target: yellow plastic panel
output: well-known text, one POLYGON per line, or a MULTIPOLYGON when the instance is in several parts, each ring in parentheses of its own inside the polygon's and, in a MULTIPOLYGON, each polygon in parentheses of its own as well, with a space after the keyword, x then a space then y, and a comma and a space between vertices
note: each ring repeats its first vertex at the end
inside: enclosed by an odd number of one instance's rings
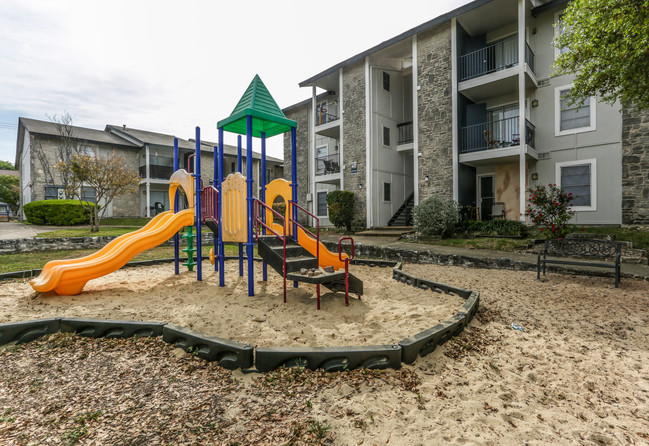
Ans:
POLYGON ((191 174, 187 172, 183 169, 179 169, 171 175, 169 182, 169 195, 170 209, 174 210, 175 198, 175 193, 179 186, 183 189, 188 200, 189 208, 194 208, 194 179, 191 174))
POLYGON ((223 182, 221 190, 222 196, 222 213, 221 217, 222 223, 222 237, 224 242, 238 242, 242 243, 247 242, 247 214, 246 191, 246 179, 241 173, 237 172, 228 176, 223 182))

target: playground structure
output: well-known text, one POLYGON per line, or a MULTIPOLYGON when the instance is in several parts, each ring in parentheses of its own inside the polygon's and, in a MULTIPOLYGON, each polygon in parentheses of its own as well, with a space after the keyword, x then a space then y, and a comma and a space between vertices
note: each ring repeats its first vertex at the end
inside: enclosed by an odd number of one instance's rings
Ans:
POLYGON ((178 139, 174 140, 174 172, 170 178, 169 195, 172 211, 160 213, 140 230, 118 237, 96 253, 79 259, 51 261, 45 266, 40 275, 29 282, 35 290, 41 292, 53 291, 58 294, 71 295, 80 293, 88 281, 119 269, 138 253, 159 245, 174 236, 175 275, 180 273, 180 242, 178 233, 182 228, 196 226, 196 235, 189 231, 183 236, 188 241, 186 266, 191 270, 196 265, 197 281, 202 281, 202 229, 205 224, 214 234, 214 246, 210 251, 209 257, 219 275, 219 286, 225 286, 224 267, 224 243, 239 243, 239 275, 243 276, 243 246, 245 245, 248 275, 248 296, 254 296, 254 264, 253 251, 255 242, 263 262, 262 272, 263 280, 267 280, 267 264, 276 270, 284 278, 284 302, 286 302, 286 281, 291 280, 297 288, 299 282, 315 284, 317 292, 317 308, 320 309, 320 290, 321 284, 335 292, 344 291, 347 305, 350 292, 356 293, 360 299, 363 292, 363 283, 349 272, 349 263, 354 254, 353 238, 345 236, 339 240, 337 253, 329 251, 320 239, 318 218, 297 203, 296 124, 285 117, 259 77, 255 77, 230 116, 218 123, 218 146, 214 147, 214 186, 204 186, 201 177, 201 151, 200 128, 196 127, 196 144, 193 174, 179 168, 178 139), (278 178, 266 186, 266 138, 288 132, 291 134, 291 182, 278 178), (242 143, 239 135, 237 163, 238 171, 223 179, 224 131, 246 136, 246 177, 242 173, 242 143), (252 137, 261 138, 260 198, 253 196, 253 161, 252 137), (280 196, 286 205, 284 215, 273 209, 273 204, 280 196), (178 188, 183 190, 187 199, 187 209, 180 210, 178 188), (342 252, 342 242, 346 239, 351 240, 351 257, 342 252), (299 222, 300 218, 314 223, 314 232, 299 222), (309 269, 319 271, 306 274, 309 269))

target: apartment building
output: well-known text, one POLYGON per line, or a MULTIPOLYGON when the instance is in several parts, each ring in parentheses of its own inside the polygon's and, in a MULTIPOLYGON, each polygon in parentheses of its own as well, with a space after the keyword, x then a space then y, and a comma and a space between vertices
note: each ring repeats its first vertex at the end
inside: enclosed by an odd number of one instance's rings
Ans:
MULTIPOLYGON (((162 211, 170 210, 168 192, 169 178, 173 172, 173 156, 174 136, 121 126, 108 125, 102 130, 71 126, 69 134, 76 150, 88 153, 106 154, 114 151, 125 158, 127 164, 140 173, 139 192, 115 198, 108 206, 106 212, 106 217, 151 217, 162 211)), ((37 200, 63 198, 64 194, 59 175, 54 167, 58 161, 57 150, 62 141, 61 133, 54 123, 19 117, 16 157, 16 167, 20 174, 20 197, 21 209, 24 204, 37 200)), ((213 180, 214 165, 213 156, 215 143, 201 141, 201 169, 203 185, 211 184, 213 180)), ((194 170, 195 141, 178 138, 179 152, 179 167, 190 171, 194 170)), ((224 145, 224 175, 238 171, 237 146, 224 145)), ((283 176, 283 160, 267 156, 267 182, 283 176)), ((253 183, 259 188, 260 153, 253 153, 253 183)), ((94 190, 85 187, 82 192, 87 199, 94 200, 94 190)), ((245 173, 246 153, 243 149, 241 163, 245 173)))
MULTIPOLYGON (((326 193, 339 188, 355 192, 357 198, 356 225, 376 227, 407 221, 402 217, 411 203, 417 204, 431 196, 454 199, 464 206, 469 218, 491 219, 495 204, 503 204, 506 219, 525 221, 526 190, 536 185, 558 184, 574 194, 575 224, 646 224, 649 220, 649 146, 645 143, 649 132, 649 115, 611 106, 591 97, 582 104, 569 105, 565 97, 571 86, 572 76, 553 76, 552 63, 562 50, 554 47, 553 40, 568 0, 478 0, 435 18, 310 77, 298 85, 311 88, 311 98, 283 109, 287 117, 298 122, 298 164, 309 167, 298 172, 299 198, 327 223, 326 193)), ((290 159, 290 151, 285 143, 285 159, 290 159)))

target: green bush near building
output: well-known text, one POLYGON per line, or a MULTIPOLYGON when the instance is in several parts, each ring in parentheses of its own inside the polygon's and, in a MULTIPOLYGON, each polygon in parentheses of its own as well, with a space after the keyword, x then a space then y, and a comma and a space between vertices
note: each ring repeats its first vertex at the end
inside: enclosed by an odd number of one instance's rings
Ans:
MULTIPOLYGON (((66 226, 89 223, 89 209, 83 206, 76 200, 40 200, 25 204, 23 208, 25 216, 28 222, 34 224, 45 225, 66 226)), ((92 203, 89 203, 90 206, 96 206, 92 203)))

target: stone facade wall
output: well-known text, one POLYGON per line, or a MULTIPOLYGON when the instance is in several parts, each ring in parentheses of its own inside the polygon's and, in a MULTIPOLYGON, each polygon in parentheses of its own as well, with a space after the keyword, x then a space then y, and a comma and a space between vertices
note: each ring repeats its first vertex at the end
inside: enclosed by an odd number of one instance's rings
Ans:
MULTIPOLYGON (((296 137, 297 171, 298 195, 298 204, 306 208, 306 195, 309 191, 310 186, 309 175, 309 151, 310 145, 309 132, 308 111, 310 104, 306 106, 291 110, 286 113, 286 117, 297 122, 296 137)), ((292 181, 291 133, 287 131, 284 135, 284 178, 289 181, 292 181)))
MULTIPOLYGON (((117 197, 113 201, 113 217, 140 217, 140 193, 135 192, 117 197)), ((115 150, 117 154, 125 158, 126 165, 132 169, 139 170, 139 151, 132 149, 120 149, 116 148, 115 150)))
POLYGON ((436 27, 418 34, 418 49, 417 62, 418 76, 417 83, 420 87, 418 94, 418 126, 419 150, 422 154, 418 161, 419 181, 419 202, 431 196, 437 196, 441 198, 453 198, 452 110, 452 89, 451 74, 452 70, 450 22, 446 22, 436 27), (425 182, 425 176, 429 176, 429 181, 425 182))
POLYGON ((623 109, 622 135, 622 224, 644 225, 649 224, 649 110, 639 112, 628 109, 623 109))
POLYGON ((366 112, 365 91, 366 85, 364 60, 345 67, 343 71, 343 118, 343 153, 344 159, 340 161, 344 166, 343 177, 345 189, 354 193, 356 197, 355 208, 354 227, 361 228, 366 226, 366 213, 367 209, 366 202, 366 112), (352 174, 351 166, 353 162, 357 162, 357 173, 352 174))

